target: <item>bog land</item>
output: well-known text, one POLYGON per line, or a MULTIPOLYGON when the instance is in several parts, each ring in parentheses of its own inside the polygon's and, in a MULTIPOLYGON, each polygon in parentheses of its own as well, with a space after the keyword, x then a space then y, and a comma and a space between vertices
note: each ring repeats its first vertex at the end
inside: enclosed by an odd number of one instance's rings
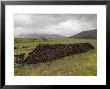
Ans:
POLYGON ((92 44, 95 48, 95 49, 90 50, 85 53, 82 53, 69 56, 61 58, 62 59, 55 60, 51 62, 42 63, 32 64, 19 64, 15 63, 14 66, 14 75, 17 76, 96 76, 97 74, 97 40, 95 39, 84 39, 68 38, 45 38, 41 37, 43 38, 36 38, 38 39, 32 38, 15 38, 14 41, 14 53, 17 54, 21 53, 25 53, 26 55, 27 56, 29 52, 31 52, 34 48, 40 44, 66 44, 83 43, 88 43, 92 44))

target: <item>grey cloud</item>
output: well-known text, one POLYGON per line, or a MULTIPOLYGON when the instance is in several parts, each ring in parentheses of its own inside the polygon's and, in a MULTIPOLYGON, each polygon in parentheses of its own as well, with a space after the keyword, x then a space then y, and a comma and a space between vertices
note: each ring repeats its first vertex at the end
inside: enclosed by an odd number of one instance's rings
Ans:
POLYGON ((55 34, 59 34, 64 36, 68 36, 73 35, 77 33, 85 30, 89 30, 93 29, 97 27, 97 15, 95 14, 16 14, 15 13, 14 18, 15 35, 21 34, 32 33, 36 33, 41 34, 39 33, 55 34))

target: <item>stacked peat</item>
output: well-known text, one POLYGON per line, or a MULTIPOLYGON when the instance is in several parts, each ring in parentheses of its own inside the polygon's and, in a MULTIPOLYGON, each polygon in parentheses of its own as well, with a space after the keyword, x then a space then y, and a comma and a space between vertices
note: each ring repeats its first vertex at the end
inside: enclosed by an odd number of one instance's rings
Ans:
POLYGON ((26 54, 25 53, 22 53, 18 54, 14 54, 15 59, 15 63, 22 63, 24 61, 26 54))
POLYGON ((38 45, 33 51, 29 53, 27 58, 26 58, 25 62, 29 64, 44 63, 46 62, 55 60, 63 57, 68 56, 79 53, 83 53, 91 49, 95 49, 94 48, 91 44, 87 43, 77 43, 75 44, 46 44, 38 45))

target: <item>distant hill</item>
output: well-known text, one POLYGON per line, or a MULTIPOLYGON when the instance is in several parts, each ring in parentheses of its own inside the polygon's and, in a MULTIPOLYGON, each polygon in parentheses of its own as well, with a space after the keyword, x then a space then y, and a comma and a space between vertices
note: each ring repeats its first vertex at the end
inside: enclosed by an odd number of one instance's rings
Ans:
POLYGON ((20 34, 17 36, 14 37, 17 38, 42 38, 40 37, 49 38, 65 38, 65 36, 63 36, 56 34, 20 34))
POLYGON ((71 38, 78 38, 91 39, 96 39, 97 37, 97 29, 93 29, 95 30, 84 31, 79 33, 75 35, 70 37, 71 38))

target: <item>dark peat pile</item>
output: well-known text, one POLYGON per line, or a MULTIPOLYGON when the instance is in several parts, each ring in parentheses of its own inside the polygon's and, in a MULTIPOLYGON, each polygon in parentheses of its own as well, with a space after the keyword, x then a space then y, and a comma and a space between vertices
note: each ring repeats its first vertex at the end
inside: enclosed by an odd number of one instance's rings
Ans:
POLYGON ((56 60, 60 58, 62 58, 66 56, 75 55, 73 54, 83 53, 91 49, 95 49, 94 48, 90 43, 78 43, 74 44, 46 44, 38 45, 33 51, 28 54, 28 58, 27 56, 25 62, 29 64, 44 63, 50 61, 56 60))

